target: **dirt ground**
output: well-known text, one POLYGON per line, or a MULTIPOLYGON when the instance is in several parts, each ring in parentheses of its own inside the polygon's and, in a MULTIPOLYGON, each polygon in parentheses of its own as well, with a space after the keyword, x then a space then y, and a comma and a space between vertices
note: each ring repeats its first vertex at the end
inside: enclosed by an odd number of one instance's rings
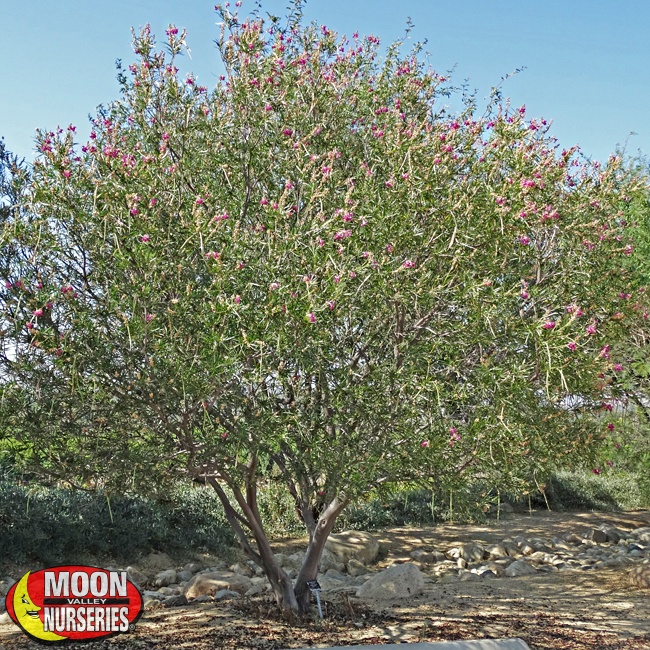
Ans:
MULTIPOLYGON (((291 621, 283 619, 268 596, 225 603, 207 603, 145 612, 134 633, 88 644, 65 644, 70 648, 126 650, 130 648, 257 650, 285 650, 303 648, 485 638, 518 637, 526 641, 532 650, 640 649, 650 650, 650 590, 630 589, 625 570, 606 569, 594 571, 566 571, 532 576, 440 584, 427 577, 424 593, 412 600, 372 606, 354 598, 324 599, 325 618, 321 621, 315 615, 307 620, 291 621)), ((383 559, 380 566, 408 556, 412 550, 438 548, 459 541, 499 541, 508 536, 521 535, 544 537, 570 532, 580 532, 602 523, 610 523, 624 530, 650 525, 649 510, 623 513, 570 513, 536 512, 531 515, 521 515, 487 526, 447 525, 429 528, 396 528, 379 531, 383 559)), ((26 638, 14 626, 0 626, 0 649, 42 648, 26 638)), ((300 540, 284 540, 277 544, 279 550, 289 551, 303 546, 300 540)))

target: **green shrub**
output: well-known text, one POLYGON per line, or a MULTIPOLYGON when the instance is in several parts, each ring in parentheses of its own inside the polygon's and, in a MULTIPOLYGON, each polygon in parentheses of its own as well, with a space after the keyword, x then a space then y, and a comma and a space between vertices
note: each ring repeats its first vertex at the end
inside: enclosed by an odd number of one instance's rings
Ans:
MULTIPOLYGON (((618 510, 648 507, 650 503, 649 480, 647 476, 633 472, 620 471, 597 474, 584 470, 560 470, 551 475, 546 484, 546 495, 551 509, 559 509, 578 510, 582 509, 599 510, 618 510)), ((534 504, 539 505, 544 504, 542 495, 535 495, 534 504)))
POLYGON ((338 528, 367 529, 375 529, 385 527, 412 526, 428 526, 443 522, 472 523, 485 520, 486 498, 482 485, 475 483, 460 490, 443 490, 435 491, 418 488, 403 488, 380 497, 378 496, 366 502, 353 505, 346 509, 339 519, 338 528))
POLYGON ((180 485, 168 495, 164 502, 133 496, 115 496, 108 498, 101 494, 33 485, 22 485, 8 478, 0 479, 0 557, 2 561, 48 565, 79 562, 105 557, 127 561, 147 552, 164 551, 171 555, 192 551, 219 552, 232 543, 233 539, 216 495, 208 489, 180 485))

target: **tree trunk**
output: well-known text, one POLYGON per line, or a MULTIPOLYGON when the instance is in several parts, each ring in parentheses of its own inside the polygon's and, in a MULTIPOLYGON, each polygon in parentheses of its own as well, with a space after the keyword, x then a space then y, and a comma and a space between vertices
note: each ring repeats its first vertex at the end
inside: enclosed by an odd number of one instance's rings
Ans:
POLYGON ((310 602, 310 592, 307 582, 317 578, 320 559, 326 542, 334 526, 336 519, 348 501, 340 501, 335 497, 321 515, 311 537, 302 567, 296 580, 294 591, 299 613, 305 613, 309 610, 310 602))
POLYGON ((216 491, 224 507, 227 519, 233 529, 242 549, 249 558, 262 568, 270 583, 279 606, 284 610, 300 615, 306 613, 310 606, 310 590, 306 582, 317 579, 319 563, 325 543, 334 526, 336 519, 348 501, 334 498, 323 512, 310 535, 310 540, 301 569, 294 585, 287 574, 278 563, 267 538, 257 509, 256 488, 255 484, 248 484, 246 499, 236 486, 230 486, 234 493, 235 499, 241 510, 241 514, 237 512, 216 478, 208 477, 204 478, 216 491), (252 546, 244 527, 246 527, 255 541, 256 549, 252 546))

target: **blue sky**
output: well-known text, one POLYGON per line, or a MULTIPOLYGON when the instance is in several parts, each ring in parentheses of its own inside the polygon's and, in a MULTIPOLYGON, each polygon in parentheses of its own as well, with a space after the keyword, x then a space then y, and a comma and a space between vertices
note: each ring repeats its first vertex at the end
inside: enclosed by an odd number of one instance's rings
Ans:
MULTIPOLYGON (((415 24, 412 40, 426 40, 432 66, 440 73, 454 69, 453 79, 458 83, 465 81, 483 97, 509 73, 524 66, 526 70, 504 81, 503 91, 517 106, 526 103, 528 117, 543 117, 553 121, 552 132, 565 148, 578 143, 586 155, 601 160, 627 141, 627 152, 650 154, 650 122, 647 108, 650 104, 650 1, 638 0, 544 0, 540 2, 501 0, 404 0, 397 2, 379 0, 308 0, 305 16, 340 32, 378 35, 385 46, 402 35, 409 15, 415 24)), ((0 20, 3 36, 0 40, 0 133, 9 149, 31 160, 35 129, 77 124, 80 137, 87 136, 88 113, 94 113, 97 105, 119 97, 114 60, 132 61, 130 28, 150 23, 155 34, 164 38, 164 30, 170 22, 187 29, 191 56, 185 58, 186 71, 193 70, 202 85, 213 86, 222 70, 214 43, 219 33, 214 4, 203 0, 64 0, 56 3, 51 0, 0 1, 0 20)), ((283 16, 289 0, 263 0, 263 10, 283 16)), ((244 0, 242 10, 254 8, 254 0, 244 0)))

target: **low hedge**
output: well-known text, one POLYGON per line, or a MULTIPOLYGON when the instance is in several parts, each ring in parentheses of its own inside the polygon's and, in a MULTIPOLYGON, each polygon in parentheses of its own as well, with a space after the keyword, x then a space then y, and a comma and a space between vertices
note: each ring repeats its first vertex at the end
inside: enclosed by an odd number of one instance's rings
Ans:
POLYGON ((235 543, 214 491, 191 486, 178 486, 163 500, 153 500, 137 496, 105 495, 62 488, 23 484, 4 477, 0 482, 0 561, 46 565, 81 562, 86 560, 106 557, 124 562, 151 551, 163 551, 171 555, 187 553, 188 550, 216 553, 235 543))

